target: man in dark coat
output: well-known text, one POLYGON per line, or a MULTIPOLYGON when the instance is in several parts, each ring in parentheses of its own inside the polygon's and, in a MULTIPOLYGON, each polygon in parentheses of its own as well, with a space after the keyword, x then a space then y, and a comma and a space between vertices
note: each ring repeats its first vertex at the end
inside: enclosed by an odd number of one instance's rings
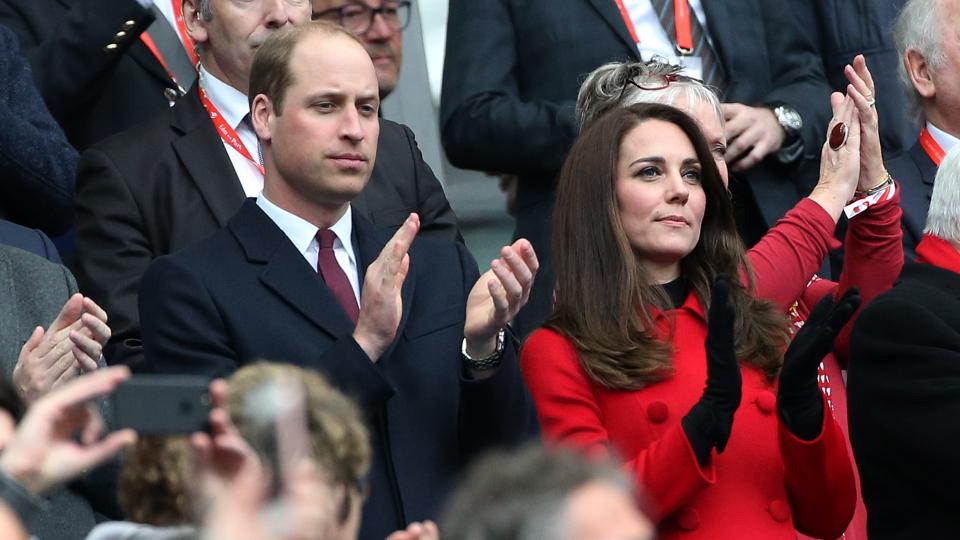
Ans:
POLYGON ((960 529, 960 494, 955 487, 960 480, 960 464, 956 452, 960 437, 960 308, 960 149, 949 151, 936 176, 924 235, 917 247, 917 261, 905 264, 901 277, 892 290, 880 296, 863 310, 853 328, 848 383, 848 407, 850 436, 861 478, 862 492, 867 509, 868 534, 871 540, 903 540, 919 538, 953 538, 960 529))
MULTIPOLYGON (((200 47, 201 75, 209 103, 220 112, 221 126, 235 132, 247 154, 242 154, 222 138, 199 94, 200 80, 165 114, 92 147, 82 155, 78 179, 76 276, 82 290, 96 300, 110 315, 114 332, 105 355, 110 362, 136 366, 142 358, 137 300, 137 293, 143 273, 154 258, 180 249, 205 238, 224 226, 246 198, 258 195, 263 181, 256 141, 248 120, 247 83, 253 51, 269 34, 287 25, 297 25, 310 21, 310 2, 258 3, 238 12, 234 2, 225 0, 185 0, 186 25, 200 47), (251 32, 246 39, 234 40, 232 35, 251 32)), ((354 211, 377 224, 397 229, 411 212, 419 213, 425 233, 451 239, 459 238, 456 219, 439 183, 420 153, 412 132, 404 126, 384 120, 380 132, 379 157, 370 182, 353 203, 354 211)))
POLYGON ((280 31, 260 46, 251 72, 252 118, 263 149, 265 173, 263 194, 247 201, 225 227, 205 241, 155 261, 144 277, 139 299, 147 365, 153 372, 220 375, 263 357, 318 369, 362 407, 372 428, 374 451, 370 496, 365 505, 361 538, 379 540, 412 522, 435 518, 460 471, 469 459, 490 446, 519 442, 534 430, 532 403, 518 372, 516 343, 506 336, 505 326, 527 299, 537 266, 536 255, 525 239, 503 249, 502 256, 479 281, 476 263, 460 243, 436 239, 414 239, 421 222, 413 213, 394 234, 354 213, 351 201, 361 193, 378 158, 378 83, 372 61, 354 36, 337 25, 319 22, 280 31))

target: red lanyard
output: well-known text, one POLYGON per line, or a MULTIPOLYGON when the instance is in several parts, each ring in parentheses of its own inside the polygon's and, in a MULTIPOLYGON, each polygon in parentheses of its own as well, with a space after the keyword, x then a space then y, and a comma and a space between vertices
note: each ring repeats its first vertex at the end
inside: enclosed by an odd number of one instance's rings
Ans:
POLYGON ((202 85, 198 85, 199 93, 201 102, 208 113, 221 139, 248 160, 264 175, 264 167, 260 164, 258 160, 254 160, 237 133, 226 121, 217 108, 208 97, 202 85))
MULTIPOLYGON (((199 59, 194 47, 194 44, 187 31, 178 0, 171 0, 176 23, 177 30, 186 53, 190 59, 191 63, 195 68, 198 65, 199 59)), ((174 74, 163 57, 150 34, 146 31, 140 34, 140 38, 166 71, 171 80, 179 85, 174 74)))
POLYGON ((921 132, 919 141, 922 147, 933 162, 939 167, 939 166, 945 155, 945 151, 943 149, 932 136, 927 127, 924 127, 921 132))
MULTIPOLYGON (((694 47, 692 38, 691 15, 688 0, 673 0, 674 6, 674 17, 676 37, 676 48, 681 55, 688 55, 693 53, 694 47)), ((637 34, 629 12, 622 0, 615 0, 622 17, 631 36, 631 37, 638 45, 640 40, 637 34)))

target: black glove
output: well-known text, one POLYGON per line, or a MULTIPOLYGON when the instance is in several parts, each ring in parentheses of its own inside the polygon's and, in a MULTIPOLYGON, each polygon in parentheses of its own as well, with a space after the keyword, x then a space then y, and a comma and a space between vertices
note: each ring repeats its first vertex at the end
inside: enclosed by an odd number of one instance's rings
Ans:
POLYGON ((734 414, 741 401, 742 384, 739 364, 736 357, 734 341, 734 309, 729 300, 729 284, 725 275, 720 274, 713 283, 707 323, 708 329, 706 341, 707 377, 706 387, 700 399, 682 420, 682 426, 701 466, 708 462, 711 449, 715 447, 719 453, 723 451, 731 433, 734 414))
POLYGON ((857 288, 849 288, 835 305, 830 293, 817 303, 804 325, 796 335, 784 355, 784 364, 780 375, 778 395, 778 412, 785 426, 797 437, 804 440, 812 440, 819 436, 823 419, 823 404, 818 382, 818 367, 823 359, 832 349, 837 336, 858 308, 861 300, 857 288))

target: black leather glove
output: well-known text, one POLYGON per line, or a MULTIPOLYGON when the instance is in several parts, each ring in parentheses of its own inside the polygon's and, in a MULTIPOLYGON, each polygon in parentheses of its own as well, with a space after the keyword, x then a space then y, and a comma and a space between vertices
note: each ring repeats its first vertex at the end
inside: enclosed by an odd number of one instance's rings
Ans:
POLYGON ((700 399, 682 420, 682 426, 701 466, 708 462, 711 449, 715 447, 719 453, 723 452, 731 433, 734 414, 741 401, 742 384, 739 363, 736 357, 734 339, 734 309, 729 299, 729 285, 726 275, 720 274, 713 283, 707 322, 708 330, 705 343, 707 364, 707 378, 706 387, 700 399))
POLYGON ((817 303, 804 325, 796 335, 784 355, 784 364, 780 375, 778 395, 778 412, 785 426, 797 437, 804 440, 812 440, 819 436, 823 419, 823 404, 818 382, 818 367, 823 359, 832 349, 837 336, 859 306, 861 300, 857 288, 850 288, 834 305, 832 293, 827 295, 817 303))

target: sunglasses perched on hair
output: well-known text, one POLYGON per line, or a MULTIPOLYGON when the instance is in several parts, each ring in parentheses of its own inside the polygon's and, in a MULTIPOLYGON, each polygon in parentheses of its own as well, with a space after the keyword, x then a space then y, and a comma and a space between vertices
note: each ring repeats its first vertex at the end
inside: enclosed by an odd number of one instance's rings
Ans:
POLYGON ((702 82, 697 79, 687 76, 674 73, 658 74, 644 74, 639 69, 625 80, 622 86, 618 97, 618 101, 622 100, 628 86, 633 86, 640 90, 653 91, 665 89, 675 82, 702 82))

